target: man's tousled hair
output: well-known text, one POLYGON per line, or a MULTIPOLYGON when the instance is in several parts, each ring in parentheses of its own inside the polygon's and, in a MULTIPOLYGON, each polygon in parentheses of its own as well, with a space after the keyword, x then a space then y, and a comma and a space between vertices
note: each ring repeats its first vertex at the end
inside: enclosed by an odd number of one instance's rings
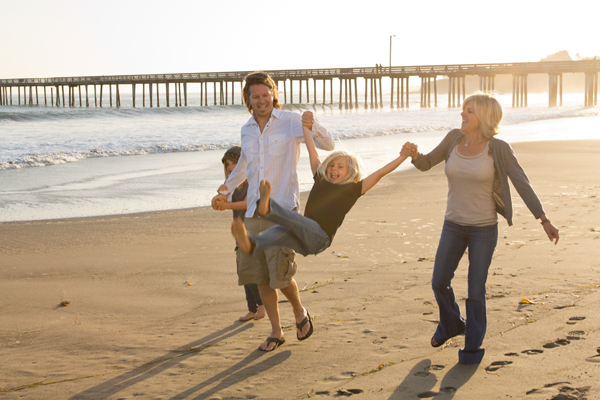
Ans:
POLYGON ((267 86, 270 90, 273 97, 273 107, 281 110, 281 105, 279 101, 278 94, 278 90, 277 86, 274 81, 266 72, 259 71, 248 74, 244 79, 243 93, 242 100, 245 105, 250 113, 253 114, 250 99, 250 86, 257 84, 261 84, 267 86))

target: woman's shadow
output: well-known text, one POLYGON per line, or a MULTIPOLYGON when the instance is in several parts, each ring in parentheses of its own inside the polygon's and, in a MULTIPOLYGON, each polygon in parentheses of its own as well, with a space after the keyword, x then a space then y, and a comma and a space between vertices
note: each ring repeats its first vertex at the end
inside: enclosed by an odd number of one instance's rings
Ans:
POLYGON ((463 386, 474 374, 479 366, 478 364, 470 365, 466 365, 458 363, 451 368, 445 375, 440 384, 440 389, 437 393, 431 390, 437 382, 436 376, 429 371, 442 369, 444 366, 435 365, 431 365, 431 360, 427 359, 421 361, 414 366, 403 381, 389 398, 389 400, 398 400, 408 398, 416 393, 418 398, 429 398, 438 397, 441 399, 452 399, 462 385, 463 386))

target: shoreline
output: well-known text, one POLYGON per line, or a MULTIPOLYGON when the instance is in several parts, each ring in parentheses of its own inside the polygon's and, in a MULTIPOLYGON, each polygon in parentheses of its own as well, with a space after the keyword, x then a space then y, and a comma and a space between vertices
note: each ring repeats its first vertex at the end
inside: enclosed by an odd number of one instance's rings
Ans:
MULTIPOLYGON (((357 202, 337 234, 332 247, 317 257, 299 257, 296 278, 304 305, 315 319, 315 333, 307 342, 296 341, 293 315, 286 301, 279 302, 287 342, 274 352, 265 354, 256 350, 271 329, 267 320, 243 323, 235 320, 246 311, 243 288, 237 285, 230 212, 216 212, 207 208, 61 220, 4 223, 0 232, 0 349, 3 399, 31 398, 108 399, 140 397, 225 399, 242 398, 333 398, 354 389, 358 398, 427 398, 434 394, 470 400, 516 398, 548 399, 561 393, 579 398, 599 396, 600 348, 600 267, 596 258, 600 235, 600 211, 596 205, 600 194, 600 140, 514 143, 513 148, 550 218, 560 230, 560 244, 553 246, 514 191, 514 227, 499 220, 499 241, 488 279, 488 326, 483 363, 475 366, 457 365, 457 352, 464 338, 459 336, 437 350, 428 345, 437 320, 437 307, 429 284, 446 202, 446 178, 440 165, 425 174, 414 170, 389 175, 357 202)), ((466 294, 466 265, 464 259, 453 282, 462 311, 466 294)))
MULTIPOLYGON (((4 185, 0 191, 0 221, 5 222, 42 220, 100 215, 120 215, 157 210, 187 209, 210 204, 214 191, 223 181, 221 162, 222 152, 216 151, 148 154, 143 156, 98 158, 87 159, 76 162, 45 167, 0 171, 4 185)), ((447 131, 425 131, 417 133, 405 133, 339 140, 336 147, 353 151, 363 157, 367 174, 394 158, 405 140, 418 143, 421 151, 425 153, 438 143, 447 131)), ((499 137, 511 144, 526 141, 590 139, 597 135, 600 117, 588 117, 545 120, 509 125, 503 128, 499 137)), ((307 154, 303 150, 298 170, 301 191, 311 190, 312 180, 307 154)), ((398 112, 397 117, 402 118, 403 112, 398 112)), ((399 171, 407 168, 402 164, 399 171)))

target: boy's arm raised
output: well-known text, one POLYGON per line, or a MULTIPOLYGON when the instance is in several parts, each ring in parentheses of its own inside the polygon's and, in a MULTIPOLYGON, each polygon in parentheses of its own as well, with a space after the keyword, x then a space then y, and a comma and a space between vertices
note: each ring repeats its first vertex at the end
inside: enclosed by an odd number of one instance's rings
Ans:
POLYGON ((303 124, 303 132, 306 146, 309 154, 309 158, 312 172, 313 176, 315 175, 317 170, 321 163, 320 158, 316 149, 316 145, 308 127, 303 124))
POLYGON ((362 190, 361 194, 365 194, 369 190, 378 183, 381 178, 395 170, 401 164, 406 160, 407 156, 405 155, 400 155, 399 157, 387 164, 383 167, 373 173, 363 180, 362 185, 362 190))

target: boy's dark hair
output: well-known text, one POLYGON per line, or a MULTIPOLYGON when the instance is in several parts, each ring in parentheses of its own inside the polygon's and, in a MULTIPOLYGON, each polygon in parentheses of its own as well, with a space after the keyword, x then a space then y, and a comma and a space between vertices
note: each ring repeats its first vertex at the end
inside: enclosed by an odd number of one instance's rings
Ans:
POLYGON ((227 150, 222 159, 222 163, 224 164, 226 160, 229 160, 236 164, 238 163, 241 153, 241 147, 239 146, 233 146, 227 150))
POLYGON ((263 84, 269 88, 273 97, 273 104, 274 108, 281 109, 281 105, 279 101, 278 94, 278 90, 277 86, 274 81, 266 72, 258 71, 259 72, 254 72, 248 75, 244 78, 244 83, 242 100, 251 114, 253 113, 251 106, 250 97, 250 86, 257 84, 263 84))

